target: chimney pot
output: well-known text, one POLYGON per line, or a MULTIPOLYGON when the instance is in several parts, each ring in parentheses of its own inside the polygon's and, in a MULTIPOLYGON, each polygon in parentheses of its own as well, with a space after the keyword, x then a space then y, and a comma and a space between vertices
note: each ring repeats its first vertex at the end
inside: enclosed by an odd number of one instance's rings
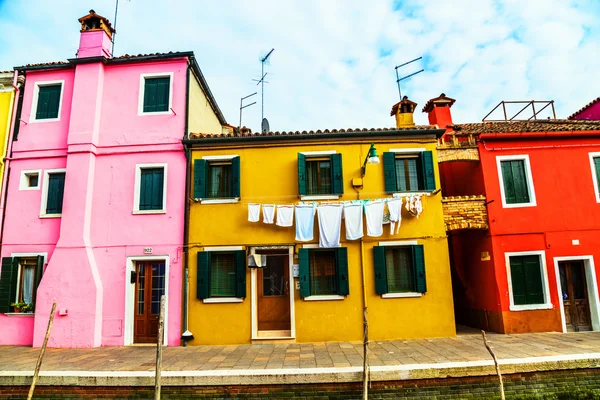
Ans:
POLYGON ((112 36, 115 31, 110 24, 109 20, 97 14, 92 8, 88 14, 82 17, 78 20, 81 25, 80 36, 80 44, 77 54, 77 58, 96 57, 102 56, 110 59, 111 55, 112 36))
POLYGON ((455 101, 455 99, 450 98, 445 95, 445 93, 441 93, 438 97, 429 100, 425 105, 422 111, 428 114, 428 118, 430 125, 436 125, 442 128, 447 128, 448 125, 452 125, 452 118, 450 110, 455 101))

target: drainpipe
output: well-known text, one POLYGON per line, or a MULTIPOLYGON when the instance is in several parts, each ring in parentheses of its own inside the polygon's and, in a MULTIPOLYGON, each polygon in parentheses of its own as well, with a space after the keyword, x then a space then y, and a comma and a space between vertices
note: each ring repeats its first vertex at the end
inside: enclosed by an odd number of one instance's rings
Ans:
MULTIPOLYGON (((10 127, 7 138, 8 143, 6 155, 4 159, 4 168, 2 180, 2 187, 0 195, 0 212, 2 212, 0 230, 0 246, 2 245, 3 239, 5 216, 5 211, 8 192, 7 187, 8 187, 9 179, 10 162, 12 155, 13 134, 18 131, 18 126, 20 122, 23 99, 23 91, 20 90, 18 83, 18 71, 15 69, 12 85, 15 91, 15 96, 13 97, 11 106, 13 109, 12 117, 9 121, 10 127), (18 94, 17 106, 15 108, 14 106, 18 94)), ((24 86, 25 80, 23 75, 23 79, 20 85, 24 86)))

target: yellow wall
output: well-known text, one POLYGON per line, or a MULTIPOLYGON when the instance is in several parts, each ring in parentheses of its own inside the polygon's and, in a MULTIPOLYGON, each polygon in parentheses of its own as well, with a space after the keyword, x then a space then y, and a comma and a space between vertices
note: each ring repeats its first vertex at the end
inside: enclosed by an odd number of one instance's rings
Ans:
POLYGON ((216 115, 210 105, 198 82, 194 76, 192 71, 190 71, 189 104, 188 131, 195 133, 222 133, 222 127, 216 115))
POLYGON ((0 86, 0 150, 1 154, 0 161, 0 180, 2 179, 4 168, 4 158, 6 154, 9 133, 10 131, 12 114, 14 99, 14 91, 11 84, 1 85, 5 88, 3 90, 0 86))
MULTIPOLYGON (((296 245, 296 252, 304 243, 295 243, 295 227, 285 228, 247 221, 247 202, 293 204, 299 200, 297 193, 297 152, 335 150, 343 156, 344 194, 340 200, 369 199, 391 197, 384 192, 383 164, 367 166, 363 189, 358 192, 351 186, 352 178, 360 177, 360 170, 371 141, 355 141, 351 143, 347 141, 341 142, 293 144, 288 141, 257 147, 245 142, 241 146, 200 148, 193 149, 193 160, 208 155, 239 155, 241 167, 241 202, 236 204, 192 204, 190 218, 190 280, 189 329, 196 339, 189 344, 218 344, 249 343, 251 339, 251 305, 250 270, 247 268, 247 296, 242 304, 205 304, 196 299, 196 256, 206 246, 258 246, 285 244, 296 245)), ((423 198, 424 212, 418 219, 404 211, 402 225, 398 235, 389 235, 389 225, 384 225, 384 234, 379 238, 364 237, 366 294, 369 312, 370 340, 453 336, 455 332, 449 261, 440 193, 423 198), (381 241, 415 240, 424 245, 427 293, 419 298, 384 299, 375 293, 372 247, 381 241)), ((318 341, 361 340, 363 331, 362 318, 363 303, 361 271, 360 241, 345 241, 345 228, 342 223, 342 246, 348 247, 348 262, 350 294, 344 300, 328 301, 304 301, 295 289, 295 307, 296 341, 301 342, 318 341)), ((433 151, 436 168, 436 184, 439 189, 435 140, 409 141, 383 139, 374 141, 379 155, 393 148, 424 148, 433 151)), ((315 239, 312 243, 318 243, 318 223, 315 219, 315 239)))

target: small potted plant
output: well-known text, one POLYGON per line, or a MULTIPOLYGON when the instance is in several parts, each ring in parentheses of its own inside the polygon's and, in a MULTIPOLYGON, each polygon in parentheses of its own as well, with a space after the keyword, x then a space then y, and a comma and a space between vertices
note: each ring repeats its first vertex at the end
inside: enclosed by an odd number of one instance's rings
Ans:
POLYGON ((28 313, 33 312, 33 304, 24 302, 15 302, 10 304, 13 308, 15 313, 28 313))

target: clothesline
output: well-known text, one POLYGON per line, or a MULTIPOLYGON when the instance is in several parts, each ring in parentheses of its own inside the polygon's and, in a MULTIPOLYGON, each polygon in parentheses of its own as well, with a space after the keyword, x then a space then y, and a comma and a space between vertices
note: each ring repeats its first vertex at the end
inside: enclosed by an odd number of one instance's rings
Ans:
MULTIPOLYGON (((239 201, 234 204, 244 205, 260 203, 273 204, 285 204, 294 205, 303 202, 331 202, 356 201, 357 199, 350 200, 334 199, 326 199, 304 200, 299 199, 297 195, 290 196, 252 196, 250 200, 239 201)), ((381 196, 381 192, 365 193, 361 192, 361 196, 366 196, 366 199, 358 199, 369 201, 380 199, 405 198, 412 196, 417 196, 428 197, 433 194, 430 192, 414 192, 396 193, 392 195, 394 197, 373 197, 367 195, 376 195, 381 196)), ((211 199, 203 199, 207 201, 211 199)), ((312 197, 312 194, 307 196, 312 197)), ((313 196, 319 196, 318 194, 313 196)))

